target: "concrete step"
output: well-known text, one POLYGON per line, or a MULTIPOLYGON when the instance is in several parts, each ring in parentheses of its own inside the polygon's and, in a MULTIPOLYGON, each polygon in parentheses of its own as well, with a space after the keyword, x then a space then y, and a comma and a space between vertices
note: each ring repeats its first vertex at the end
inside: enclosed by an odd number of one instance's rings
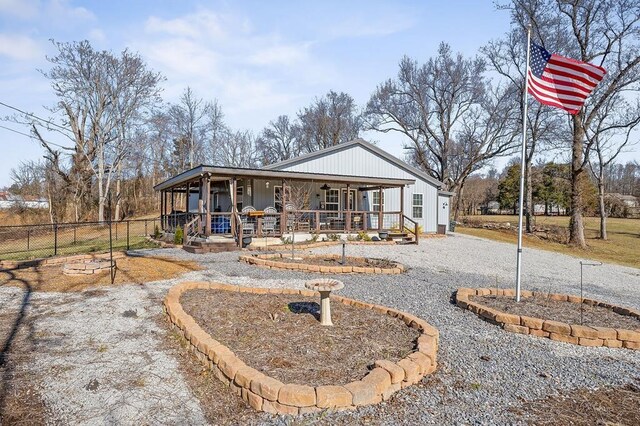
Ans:
POLYGON ((188 245, 184 245, 183 248, 185 251, 196 254, 208 253, 212 253, 234 251, 239 250, 234 240, 230 241, 218 242, 209 242, 195 241, 188 245))

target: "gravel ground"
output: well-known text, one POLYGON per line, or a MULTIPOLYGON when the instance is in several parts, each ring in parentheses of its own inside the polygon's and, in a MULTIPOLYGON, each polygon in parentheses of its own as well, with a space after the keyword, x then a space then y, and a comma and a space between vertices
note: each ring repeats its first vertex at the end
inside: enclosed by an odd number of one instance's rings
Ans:
MULTIPOLYGON (((640 376, 640 353, 622 349, 588 348, 508 333, 451 304, 450 298, 455 288, 487 286, 511 287, 515 273, 515 246, 461 235, 454 235, 445 239, 424 239, 419 246, 347 246, 347 255, 379 257, 401 262, 411 269, 403 275, 342 275, 334 277, 346 282, 339 294, 395 307, 422 317, 440 330, 439 370, 419 384, 399 392, 388 402, 354 411, 306 419, 311 424, 519 424, 527 419, 514 416, 508 409, 524 401, 554 395, 573 388, 589 388, 627 383, 640 376)), ((138 251, 142 255, 162 255, 198 261, 208 269, 189 273, 179 279, 72 294, 33 293, 29 314, 37 316, 36 333, 41 333, 41 343, 34 356, 33 371, 38 374, 41 391, 52 413, 52 423, 96 424, 129 423, 204 423, 200 407, 177 370, 175 360, 161 350, 159 334, 165 332, 150 318, 161 315, 160 301, 167 289, 176 282, 188 279, 216 280, 241 285, 303 288, 304 281, 314 275, 298 272, 269 270, 237 262, 238 253, 193 255, 178 249, 138 251), (126 310, 136 311, 137 318, 122 316, 126 310)), ((543 251, 525 250, 523 261, 523 288, 579 294, 579 259, 543 251)), ((585 295, 640 309, 640 270, 612 265, 585 268, 585 295)), ((23 298, 17 288, 0 288, 0 309, 18 303, 23 298)), ((313 250, 317 253, 339 253, 340 246, 313 250)), ((286 418, 263 417, 274 424, 286 424, 286 418)))

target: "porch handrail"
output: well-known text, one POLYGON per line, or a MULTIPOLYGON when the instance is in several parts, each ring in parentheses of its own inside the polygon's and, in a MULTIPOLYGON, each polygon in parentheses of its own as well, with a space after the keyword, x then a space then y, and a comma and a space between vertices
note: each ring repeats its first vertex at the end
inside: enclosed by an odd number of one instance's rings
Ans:
POLYGON ((189 222, 184 225, 183 240, 183 246, 187 245, 198 235, 198 231, 200 224, 201 218, 201 214, 196 214, 196 216, 189 222))
POLYGON ((414 235, 415 242, 418 243, 419 237, 419 225, 417 222, 410 218, 405 215, 402 216, 404 216, 404 220, 407 221, 411 222, 413 225, 413 230, 405 225, 404 226, 405 229, 414 235))

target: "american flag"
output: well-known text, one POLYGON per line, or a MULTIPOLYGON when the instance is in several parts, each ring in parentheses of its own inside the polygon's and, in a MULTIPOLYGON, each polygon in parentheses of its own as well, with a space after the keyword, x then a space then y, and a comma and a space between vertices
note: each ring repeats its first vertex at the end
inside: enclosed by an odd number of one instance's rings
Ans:
POLYGON ((536 98, 541 103, 563 109, 572 114, 577 114, 589 95, 606 73, 606 70, 602 67, 568 58, 555 54, 551 54, 541 46, 531 43, 530 58, 530 65, 528 73, 528 92, 536 98))

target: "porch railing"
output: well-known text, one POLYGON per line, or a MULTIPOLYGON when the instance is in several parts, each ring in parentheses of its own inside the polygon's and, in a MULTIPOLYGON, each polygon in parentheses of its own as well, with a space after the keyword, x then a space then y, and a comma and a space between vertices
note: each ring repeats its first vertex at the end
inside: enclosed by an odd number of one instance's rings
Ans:
MULTIPOLYGON (((238 213, 235 218, 232 212, 211 212, 210 235, 241 236, 280 236, 293 230, 297 232, 317 233, 372 232, 383 230, 417 233, 418 224, 398 211, 344 211, 322 210, 291 210, 286 212, 268 213, 260 212, 238 213), (406 222, 410 223, 414 227, 407 227, 406 222)), ((185 241, 199 234, 203 236, 206 232, 206 213, 185 213, 177 212, 162 216, 165 231, 174 232, 178 226, 184 229, 185 241)))

